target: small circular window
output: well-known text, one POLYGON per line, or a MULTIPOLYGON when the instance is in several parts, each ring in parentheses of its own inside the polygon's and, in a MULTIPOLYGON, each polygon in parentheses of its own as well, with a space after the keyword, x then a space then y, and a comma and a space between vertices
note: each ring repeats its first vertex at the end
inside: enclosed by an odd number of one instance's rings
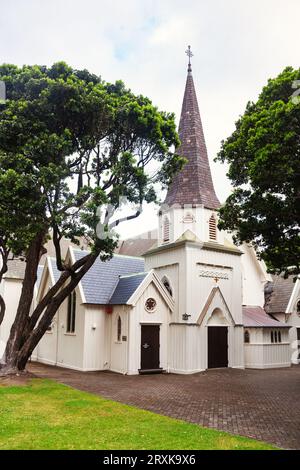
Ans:
POLYGON ((148 298, 145 303, 145 309, 149 312, 154 312, 157 304, 155 299, 153 298, 148 298))

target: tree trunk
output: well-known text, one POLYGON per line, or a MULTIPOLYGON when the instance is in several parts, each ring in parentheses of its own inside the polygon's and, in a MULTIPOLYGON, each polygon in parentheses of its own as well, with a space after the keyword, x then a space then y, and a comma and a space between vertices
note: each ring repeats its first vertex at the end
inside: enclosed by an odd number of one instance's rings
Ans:
MULTIPOLYGON (((63 271, 60 278, 44 298, 43 298, 29 318, 29 311, 23 322, 23 316, 19 315, 20 323, 16 322, 19 310, 18 308, 16 319, 13 325, 2 362, 0 366, 0 376, 17 373, 23 371, 33 351, 45 333, 58 309, 63 302, 70 294, 78 284, 87 271, 90 269, 99 255, 98 253, 92 253, 77 262, 70 268, 70 272, 63 271), (69 277, 70 281, 64 286, 69 277), (78 272, 73 271, 79 268, 78 272)), ((22 299, 21 293, 20 304, 22 299)))

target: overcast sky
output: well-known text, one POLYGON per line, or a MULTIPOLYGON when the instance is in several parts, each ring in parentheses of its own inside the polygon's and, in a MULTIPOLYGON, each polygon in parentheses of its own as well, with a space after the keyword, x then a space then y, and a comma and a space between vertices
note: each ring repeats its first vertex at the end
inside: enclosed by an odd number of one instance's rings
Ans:
MULTIPOLYGON (((193 72, 216 192, 222 202, 229 193, 230 187, 226 177, 226 169, 223 165, 214 163, 213 159, 220 148, 220 142, 232 133, 236 119, 244 111, 247 100, 255 100, 268 78, 276 76, 286 65, 299 68, 300 44, 299 32, 300 0, 76 0, 0 0, 0 63, 51 65, 55 61, 63 60, 75 68, 85 68, 111 82, 121 78, 132 91, 146 95, 162 110, 175 111, 178 121, 185 84, 187 59, 184 53, 190 43, 194 54, 192 62, 193 72)), ((122 226, 120 232, 123 238, 156 227, 156 213, 154 207, 149 207, 139 219, 122 226)))

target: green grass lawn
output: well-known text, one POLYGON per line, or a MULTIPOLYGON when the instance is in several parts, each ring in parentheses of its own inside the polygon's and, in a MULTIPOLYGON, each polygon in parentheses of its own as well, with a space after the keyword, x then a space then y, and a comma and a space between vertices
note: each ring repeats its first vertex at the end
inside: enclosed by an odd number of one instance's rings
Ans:
POLYGON ((49 380, 34 379, 25 386, 18 386, 0 387, 0 449, 148 449, 184 449, 272 449, 270 445, 253 440, 205 428, 182 421, 173 419, 108 400, 94 395, 76 390, 49 380))

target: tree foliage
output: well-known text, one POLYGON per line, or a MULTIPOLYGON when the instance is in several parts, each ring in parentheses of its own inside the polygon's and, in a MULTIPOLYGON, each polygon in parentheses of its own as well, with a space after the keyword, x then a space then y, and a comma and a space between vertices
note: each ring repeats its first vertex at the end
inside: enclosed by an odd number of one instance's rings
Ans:
MULTIPOLYGON (((111 229, 124 220, 117 215, 121 206, 120 197, 138 205, 138 209, 129 218, 139 216, 144 201, 151 202, 157 200, 157 188, 169 184, 175 172, 181 168, 184 160, 172 151, 179 143, 173 114, 159 111, 148 98, 134 94, 120 81, 110 85, 86 70, 78 71, 61 62, 49 68, 42 66, 26 66, 19 68, 13 65, 0 66, 0 79, 6 83, 7 101, 0 105, 0 254, 2 258, 0 281, 6 270, 8 257, 23 254, 26 259, 26 272, 18 311, 3 360, 5 364, 12 361, 22 368, 28 355, 50 323, 59 305, 77 284, 99 255, 104 260, 111 256, 117 241, 111 229), (62 277, 30 317, 29 313, 38 264, 46 240, 50 232, 55 246, 57 267, 62 277), (81 235, 88 238, 91 252, 78 263, 71 265, 62 259, 60 245, 63 236, 75 243, 81 235), (154 169, 151 173, 147 169, 151 163, 154 169)), ((0 324, 3 317, 5 307, 1 298, 0 324)))
POLYGON ((217 159, 230 165, 228 175, 233 185, 233 191, 220 211, 220 228, 235 232, 235 242, 240 243, 244 241, 253 243, 261 257, 265 260, 270 271, 275 273, 286 272, 284 274, 299 273, 300 255, 299 227, 300 221, 300 97, 297 89, 300 89, 300 69, 295 70, 288 66, 277 78, 269 80, 267 85, 263 89, 256 103, 249 102, 244 113, 237 122, 235 132, 223 143, 217 159))

